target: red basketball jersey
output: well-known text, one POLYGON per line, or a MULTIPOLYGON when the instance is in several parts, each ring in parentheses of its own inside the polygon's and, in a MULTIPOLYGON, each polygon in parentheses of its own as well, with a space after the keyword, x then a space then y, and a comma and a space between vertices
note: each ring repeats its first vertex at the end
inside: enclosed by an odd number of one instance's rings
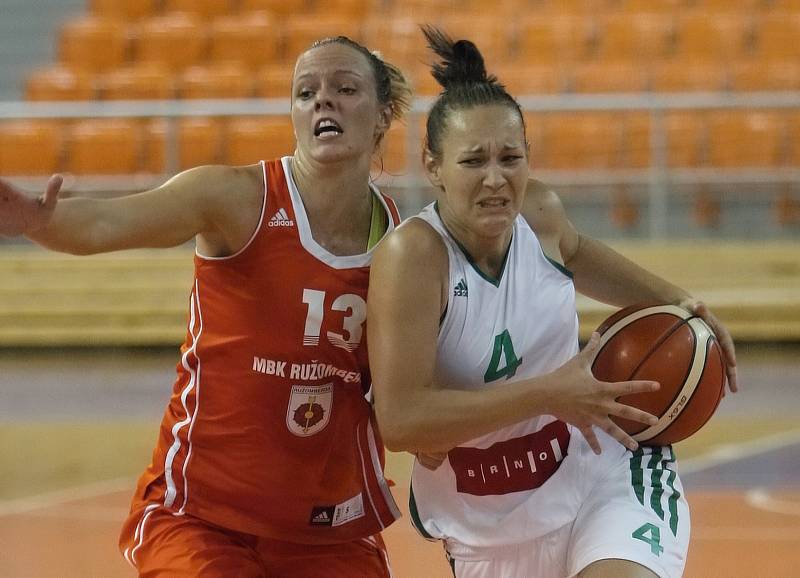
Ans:
MULTIPOLYGON (((377 533, 400 516, 383 475, 383 448, 366 395, 370 386, 365 328, 366 302, 371 252, 346 257, 335 257, 314 241, 299 193, 291 178, 290 157, 265 163, 265 202, 258 228, 245 248, 228 258, 195 257, 195 279, 191 295, 188 329, 173 393, 163 420, 152 463, 140 479, 133 508, 158 504, 237 531, 294 542, 327 543, 347 541, 377 533)), ((389 217, 388 233, 400 221, 397 209, 389 198, 373 191, 389 217)))

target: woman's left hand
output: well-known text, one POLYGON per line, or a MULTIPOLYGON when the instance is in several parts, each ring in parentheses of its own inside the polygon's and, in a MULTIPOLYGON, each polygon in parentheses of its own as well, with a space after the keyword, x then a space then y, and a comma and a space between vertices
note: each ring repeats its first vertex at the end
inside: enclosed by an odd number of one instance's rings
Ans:
POLYGON ((692 298, 688 298, 681 301, 680 306, 695 314, 708 324, 714 332, 721 347, 726 367, 727 378, 729 390, 733 393, 738 392, 738 387, 735 348, 732 337, 726 328, 722 323, 710 310, 704 302, 692 298))

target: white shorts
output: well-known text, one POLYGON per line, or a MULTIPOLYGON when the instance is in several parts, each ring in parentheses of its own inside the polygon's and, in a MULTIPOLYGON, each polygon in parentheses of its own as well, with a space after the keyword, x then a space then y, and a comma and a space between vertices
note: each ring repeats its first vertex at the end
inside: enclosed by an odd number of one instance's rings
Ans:
POLYGON ((641 448, 633 453, 627 452, 606 477, 601 479, 584 502, 573 523, 529 542, 493 548, 473 548, 467 556, 451 557, 450 561, 456 578, 517 578, 522 577, 553 578, 572 578, 593 562, 608 559, 630 560, 649 569, 661 578, 679 578, 683 574, 689 542, 690 524, 688 504, 674 466, 674 455, 671 447, 641 448))

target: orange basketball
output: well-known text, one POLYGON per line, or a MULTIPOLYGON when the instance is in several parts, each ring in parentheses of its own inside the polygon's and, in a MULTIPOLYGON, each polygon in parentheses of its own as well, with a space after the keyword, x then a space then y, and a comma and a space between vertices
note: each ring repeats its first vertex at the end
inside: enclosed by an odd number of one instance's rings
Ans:
POLYGON ((619 418, 613 418, 618 425, 642 445, 666 445, 686 439, 700 429, 713 415, 724 393, 725 367, 720 347, 713 332, 703 320, 682 308, 672 305, 630 306, 617 312, 604 321, 598 329, 602 339, 592 364, 593 375, 602 381, 652 380, 662 384, 657 392, 632 394, 618 398, 620 402, 646 411, 659 418, 658 424, 651 426, 619 418))

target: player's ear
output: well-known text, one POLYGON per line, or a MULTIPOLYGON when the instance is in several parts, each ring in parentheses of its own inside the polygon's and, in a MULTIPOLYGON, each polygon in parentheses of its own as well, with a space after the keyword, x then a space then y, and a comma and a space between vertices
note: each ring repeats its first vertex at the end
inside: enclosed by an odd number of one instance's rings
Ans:
POLYGON ((441 164, 436 156, 430 150, 427 146, 425 146, 422 153, 423 161, 423 165, 427 174, 428 178, 433 185, 441 188, 443 187, 440 174, 441 170, 441 164))

